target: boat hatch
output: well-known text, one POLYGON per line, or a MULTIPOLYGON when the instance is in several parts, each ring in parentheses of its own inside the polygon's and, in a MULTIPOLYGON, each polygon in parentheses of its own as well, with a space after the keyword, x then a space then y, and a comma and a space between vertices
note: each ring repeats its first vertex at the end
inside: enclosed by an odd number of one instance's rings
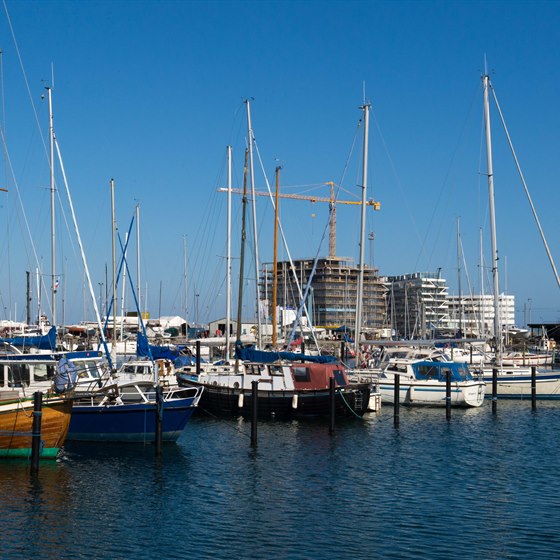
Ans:
POLYGON ((343 370, 338 369, 334 369, 336 370, 333 370, 333 375, 335 379, 337 387, 338 386, 346 386, 347 384, 347 380, 343 370))

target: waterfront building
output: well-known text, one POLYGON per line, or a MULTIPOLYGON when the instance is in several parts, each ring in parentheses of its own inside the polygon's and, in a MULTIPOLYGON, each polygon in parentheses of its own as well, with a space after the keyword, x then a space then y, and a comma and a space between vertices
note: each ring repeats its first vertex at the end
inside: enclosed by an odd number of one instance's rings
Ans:
MULTIPOLYGON (((489 335, 494 337, 494 298, 493 294, 485 295, 476 294, 463 296, 453 295, 448 296, 449 324, 450 329, 457 331, 461 330, 464 335, 482 338, 489 335)), ((498 303, 500 322, 503 332, 515 325, 515 295, 500 294, 498 303)))
POLYGON ((419 272, 397 276, 387 276, 389 319, 398 337, 407 339, 418 338, 432 338, 448 332, 449 326, 448 295, 448 287, 445 279, 441 277, 441 268, 436 273, 426 272, 419 272))
MULTIPOLYGON (((312 324, 316 327, 334 328, 344 326, 354 328, 356 313, 357 288, 359 271, 352 258, 345 257, 329 256, 318 260, 315 272, 310 285, 307 307, 312 324)), ((378 269, 366 266, 364 271, 363 316, 364 332, 372 332, 372 337, 377 336, 387 325, 386 295, 387 291, 385 279, 379 276, 378 269)), ((279 262, 277 268, 277 306, 282 309, 297 309, 299 302, 299 295, 295 279, 295 275, 303 292, 313 269, 314 259, 295 260, 293 272, 288 261, 279 262)), ((267 262, 263 267, 260 283, 261 300, 268 302, 268 317, 273 317, 271 306, 273 277, 273 265, 267 262)))

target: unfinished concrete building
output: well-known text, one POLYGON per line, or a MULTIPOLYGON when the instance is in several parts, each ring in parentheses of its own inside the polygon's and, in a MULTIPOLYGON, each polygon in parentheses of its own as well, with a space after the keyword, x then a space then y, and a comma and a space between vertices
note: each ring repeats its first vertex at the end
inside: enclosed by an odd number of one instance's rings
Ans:
MULTIPOLYGON (((356 313, 357 289, 359 269, 351 258, 331 256, 318 260, 307 299, 307 306, 313 326, 332 328, 343 326, 354 328, 356 313)), ((384 278, 379 277, 377 268, 366 267, 364 271, 363 310, 362 314, 364 331, 375 333, 387 327, 387 308, 386 297, 387 289, 384 278)), ((277 308, 297 308, 300 300, 295 278, 296 276, 303 292, 313 269, 314 259, 294 261, 294 271, 290 268, 290 263, 285 261, 279 262, 277 268, 277 308)), ((263 271, 260 282, 261 298, 268 302, 269 316, 272 316, 271 299, 273 280, 273 265, 268 263, 263 266, 263 271)))

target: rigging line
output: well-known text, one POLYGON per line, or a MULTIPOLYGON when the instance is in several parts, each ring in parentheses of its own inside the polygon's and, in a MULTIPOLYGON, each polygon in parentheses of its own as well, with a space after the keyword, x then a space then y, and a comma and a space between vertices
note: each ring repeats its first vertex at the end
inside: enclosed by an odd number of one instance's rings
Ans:
MULTIPOLYGON (((449 177, 454 164, 455 159, 458 153, 459 146, 462 139, 465 134, 466 126, 475 105, 479 90, 479 86, 477 85, 471 101, 470 107, 464 119, 458 139, 453 149, 451 156, 451 160, 448 166, 442 183, 438 195, 436 203, 433 207, 432 213, 422 242, 421 249, 414 268, 417 269, 420 259, 426 247, 429 233, 435 218, 438 209, 442 200, 444 191, 445 191, 448 184, 449 177)), ((428 258, 428 265, 430 262, 434 251, 437 244, 434 243, 432 253, 430 256, 426 255, 428 258)))
POLYGON ((509 145, 511 151, 526 194, 528 200, 539 231, 543 242, 558 285, 560 288, 560 279, 551 253, 542 228, 534 205, 531 197, 523 174, 516 154, 512 142, 494 89, 491 83, 490 84, 493 96, 509 145))
POLYGON ((48 160, 48 155, 47 146, 42 131, 39 120, 38 115, 29 84, 22 57, 19 48, 8 10, 6 0, 3 0, 3 3, 7 19, 18 58, 29 97, 32 107, 41 140, 43 144, 45 155, 48 160))
MULTIPOLYGON (((302 290, 297 275, 292 258, 284 232, 281 221, 279 220, 278 224, 283 242, 290 264, 290 266, 299 295, 298 313, 294 325, 294 330, 301 318, 301 313, 302 305, 306 317, 310 324, 313 324, 309 315, 302 290)), ((275 210, 275 203, 271 188, 264 167, 258 146, 255 139, 254 144, 257 155, 265 181, 271 202, 273 210, 275 210)), ((312 335, 317 348, 319 350, 319 345, 314 330, 312 330, 312 335)), ((293 340, 291 336, 289 342, 293 340)))
POLYGON ((5 150, 8 165, 16 191, 17 197, 17 201, 19 201, 19 205, 24 218, 24 222, 27 230, 35 259, 36 266, 40 270, 42 270, 35 245, 34 243, 29 224, 21 196, 18 182, 16 178, 11 159, 7 146, 3 128, 0 127, 0 134, 5 150))
POLYGON ((100 332, 100 336, 109 362, 110 368, 113 369, 113 365, 103 330, 100 316, 88 266, 83 247, 82 241, 78 227, 74 210, 72 199, 70 193, 59 145, 57 139, 53 136, 54 144, 56 148, 64 184, 66 189, 69 204, 72 215, 75 231, 80 249, 82 260, 82 262, 88 283, 90 294, 96 317, 96 321, 100 332))

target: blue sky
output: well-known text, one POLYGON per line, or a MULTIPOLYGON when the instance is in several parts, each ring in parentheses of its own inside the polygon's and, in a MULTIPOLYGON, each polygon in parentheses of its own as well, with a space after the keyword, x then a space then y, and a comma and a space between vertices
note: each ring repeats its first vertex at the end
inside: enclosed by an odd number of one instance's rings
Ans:
MULTIPOLYGON (((0 288, 5 317, 25 317, 25 270, 36 270, 16 193, 17 183, 45 275, 50 273, 49 167, 40 135, 47 139, 48 107, 41 97, 54 65, 54 111, 55 125, 96 291, 105 280, 105 266, 111 259, 109 179, 115 178, 117 219, 121 233, 127 229, 136 204, 140 204, 142 285, 150 314, 183 314, 183 237, 187 235, 189 319, 203 321, 225 315, 225 282, 226 197, 215 190, 225 185, 225 145, 234 146, 234 187, 241 187, 246 125, 243 98, 252 98, 253 133, 270 183, 280 161, 282 192, 327 195, 329 190, 308 187, 330 181, 342 184, 341 198, 358 198, 361 169, 361 131, 352 150, 364 92, 372 105, 370 136, 368 193, 383 207, 379 213, 368 210, 368 230, 376 234, 365 253, 384 276, 441 269, 454 294, 457 289, 456 229, 458 216, 471 290, 479 293, 479 232, 482 227, 485 259, 490 262, 490 243, 482 118, 481 76, 486 53, 493 83, 553 256, 558 257, 559 160, 557 150, 560 49, 556 38, 560 22, 560 4, 552 2, 138 2, 5 1, 0 19, 3 100, 2 120, 12 172, 3 159, 0 180, 11 192, 1 193, 0 225, 2 233, 0 288), (25 72, 24 76, 6 13, 6 6, 25 72), (37 124, 25 80, 36 108, 41 131, 37 124)), ((495 111, 493 111, 494 163, 501 289, 515 295, 519 322, 546 320, 560 319, 559 292, 495 111)), ((281 218, 293 258, 310 258, 317 252, 328 215, 328 205, 286 200, 281 202, 281 218)), ((83 296, 81 267, 59 206, 57 210, 58 260, 67 322, 92 318, 91 304, 83 296)), ((358 258, 359 207, 338 206, 337 255, 358 258)), ((257 200, 261 261, 272 261, 272 210, 267 199, 257 200)), ((233 256, 239 253, 239 198, 233 209, 233 256)), ((262 191, 266 185, 256 161, 256 187, 262 191)))

